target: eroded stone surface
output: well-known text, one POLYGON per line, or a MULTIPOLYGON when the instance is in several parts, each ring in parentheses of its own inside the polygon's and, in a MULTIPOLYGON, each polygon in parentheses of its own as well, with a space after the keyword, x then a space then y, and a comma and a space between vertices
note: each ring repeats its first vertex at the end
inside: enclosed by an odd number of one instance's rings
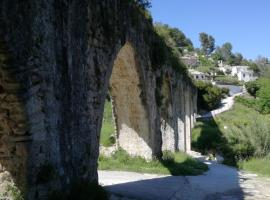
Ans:
POLYGON ((122 87, 117 91, 115 103, 119 102, 118 117, 120 121, 117 125, 119 129, 119 144, 131 153, 149 158, 161 155, 162 147, 161 120, 161 111, 157 94, 161 87, 157 83, 157 79, 168 74, 171 91, 179 90, 183 91, 176 95, 171 92, 169 98, 172 108, 165 111, 163 120, 167 120, 170 125, 169 137, 163 132, 164 138, 170 138, 170 142, 166 144, 166 149, 175 150, 179 149, 186 150, 181 143, 186 143, 190 126, 192 105, 182 109, 191 96, 197 94, 186 74, 177 73, 165 62, 161 64, 154 62, 153 58, 159 58, 156 47, 156 38, 151 22, 140 13, 135 5, 129 1, 117 0, 113 1, 107 0, 58 1, 48 0, 25 1, 17 0, 0 0, 0 38, 5 47, 4 51, 10 59, 6 66, 0 66, 0 139, 0 160, 2 171, 9 171, 11 175, 22 188, 25 182, 28 189, 28 199, 45 199, 48 191, 66 188, 74 179, 82 179, 97 182, 97 161, 99 153, 99 135, 101 127, 104 104, 112 71, 117 70, 123 81, 116 84, 122 87), (131 143, 136 146, 136 152, 131 152, 131 143), (119 94, 125 97, 117 101, 119 94), (180 102, 177 98, 183 98, 180 102))

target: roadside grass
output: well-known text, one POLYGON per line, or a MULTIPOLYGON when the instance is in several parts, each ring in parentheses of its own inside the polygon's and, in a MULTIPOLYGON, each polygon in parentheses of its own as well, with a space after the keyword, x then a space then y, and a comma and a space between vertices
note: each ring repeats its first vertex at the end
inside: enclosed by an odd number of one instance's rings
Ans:
POLYGON ((237 85, 241 85, 243 84, 239 81, 238 80, 236 77, 232 77, 224 75, 219 75, 217 76, 213 79, 217 82, 219 82, 223 84, 237 85))
POLYGON ((114 145, 115 141, 114 134, 114 124, 113 120, 112 107, 111 102, 106 99, 104 109, 103 117, 103 121, 101 130, 100 141, 101 145, 108 147, 114 145))
POLYGON ((204 154, 211 153, 217 153, 224 156, 224 164, 235 166, 245 170, 251 171, 265 175, 270 174, 270 161, 269 157, 270 149, 270 115, 263 115, 252 108, 244 105, 236 101, 232 109, 217 116, 213 119, 201 121, 197 122, 192 132, 192 148, 204 154))
POLYGON ((259 174, 259 175, 268 176, 270 177, 270 159, 268 158, 252 158, 252 159, 245 161, 240 161, 239 164, 238 163, 240 169, 247 171, 253 172, 259 174))
POLYGON ((120 150, 116 152, 110 157, 105 157, 100 154, 98 165, 99 163, 99 170, 120 170, 136 172, 150 173, 159 174, 169 174, 177 176, 180 175, 199 175, 203 173, 209 169, 207 165, 192 158, 186 154, 178 152, 174 153, 164 152, 162 159, 156 159, 151 161, 147 161, 140 157, 132 157, 127 154, 124 150, 120 150))

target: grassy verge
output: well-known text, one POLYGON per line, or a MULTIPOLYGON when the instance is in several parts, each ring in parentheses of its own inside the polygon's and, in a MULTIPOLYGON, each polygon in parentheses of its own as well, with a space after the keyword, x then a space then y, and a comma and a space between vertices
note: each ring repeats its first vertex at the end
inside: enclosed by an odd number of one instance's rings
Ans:
POLYGON ((220 76, 217 76, 213 79, 216 81, 223 84, 238 85, 240 85, 243 84, 239 81, 238 80, 236 77, 227 76, 223 75, 218 75, 220 76))
POLYGON ((192 132, 192 146, 194 149, 203 153, 217 153, 222 154, 225 158, 225 164, 236 166, 238 166, 243 169, 259 173, 267 174, 270 170, 269 160, 270 144, 270 116, 261 114, 252 108, 244 105, 239 102, 236 102, 232 110, 219 115, 214 119, 207 121, 201 121, 197 122, 195 127, 192 132), (260 159, 258 158, 265 158, 266 159, 260 159))
POLYGON ((106 100, 104 108, 103 120, 101 132, 100 141, 101 145, 105 146, 106 147, 112 146, 115 142, 115 138, 113 137, 114 133, 114 126, 112 110, 112 106, 110 101, 106 100))
POLYGON ((163 159, 157 160, 147 161, 140 157, 130 157, 124 150, 120 150, 114 154, 110 158, 106 158, 101 155, 99 158, 99 170, 120 170, 137 172, 150 173, 161 174, 184 175, 198 175, 203 173, 209 169, 207 165, 196 160, 183 153, 178 152, 173 154, 164 152, 163 159))
POLYGON ((268 176, 270 177, 270 159, 264 158, 252 158, 252 159, 245 161, 240 161, 239 164, 239 168, 244 170, 254 172, 261 175, 268 176))

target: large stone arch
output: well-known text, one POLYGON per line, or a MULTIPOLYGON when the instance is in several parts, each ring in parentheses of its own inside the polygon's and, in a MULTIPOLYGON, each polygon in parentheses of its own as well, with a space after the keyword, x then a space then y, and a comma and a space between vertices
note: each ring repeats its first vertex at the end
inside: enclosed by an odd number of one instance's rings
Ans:
MULTIPOLYGON (((6 164, 18 160, 19 165, 13 165, 12 175, 19 174, 27 183, 27 193, 28 199, 44 199, 51 190, 66 189, 76 180, 98 181, 97 168, 97 162, 99 154, 99 137, 102 121, 102 115, 111 75, 120 70, 116 75, 135 74, 123 80, 129 79, 133 84, 128 83, 120 87, 129 87, 136 92, 135 97, 122 103, 118 100, 119 96, 114 95, 118 85, 112 87, 112 95, 115 99, 116 106, 131 102, 137 104, 127 109, 129 115, 121 115, 118 120, 119 138, 119 145, 126 149, 131 154, 148 157, 160 157, 162 148, 161 115, 166 116, 166 113, 161 114, 158 96, 158 92, 163 89, 157 84, 157 78, 161 76, 162 72, 167 70, 170 76, 171 93, 164 92, 173 109, 178 108, 177 114, 170 115, 174 136, 178 133, 176 124, 180 112, 188 118, 192 113, 192 102, 186 106, 186 102, 190 100, 193 93, 188 89, 193 87, 191 81, 187 78, 182 80, 181 84, 176 83, 180 73, 183 77, 187 76, 183 69, 171 66, 172 62, 162 52, 160 41, 155 33, 151 22, 132 1, 124 0, 91 0, 71 1, 37 0, 33 1, 9 0, 0 0, 0 37, 4 40, 8 53, 13 59, 10 69, 5 68, 4 73, 11 69, 12 75, 12 82, 3 87, 7 92, 10 85, 14 86, 18 84, 23 88, 14 96, 14 102, 19 104, 18 116, 24 121, 15 121, 15 125, 23 124, 17 129, 5 131, 3 135, 9 135, 4 141, 4 146, 2 151, 14 156, 5 160, 6 164), (124 120, 133 129, 130 133, 134 142, 138 147, 136 152, 130 152, 130 146, 123 143, 125 139, 125 133, 121 131, 124 120), (130 65, 123 65, 125 70, 121 71, 121 62, 127 62, 134 63, 130 65), (137 113, 141 116, 134 117, 134 122, 129 118, 137 113), (175 96, 173 90, 181 90, 180 94, 175 96), (175 101, 180 97, 184 96, 183 100, 175 101), (148 154, 141 154, 145 149, 148 154), (190 87, 181 88, 185 84, 190 87)), ((15 120, 3 111, 5 123, 15 120)), ((185 124, 190 120, 181 120, 185 128, 181 131, 185 132, 191 127, 185 124)), ((116 83, 118 79, 112 79, 112 83, 116 83)), ((14 109, 9 104, 8 109, 14 109)), ((115 110, 120 113, 120 108, 115 110)), ((175 145, 178 141, 172 141, 175 145)), ((5 79, 10 76, 5 75, 5 79)))
POLYGON ((109 89, 113 104, 114 115, 116 127, 117 134, 116 139, 118 146, 122 148, 127 151, 131 155, 144 157, 148 159, 152 158, 152 151, 150 141, 151 135, 149 117, 146 102, 143 102, 142 91, 143 84, 141 83, 140 72, 138 68, 138 62, 136 59, 136 54, 134 48, 130 42, 127 42, 119 51, 113 65, 112 74, 110 78, 110 84, 109 89))

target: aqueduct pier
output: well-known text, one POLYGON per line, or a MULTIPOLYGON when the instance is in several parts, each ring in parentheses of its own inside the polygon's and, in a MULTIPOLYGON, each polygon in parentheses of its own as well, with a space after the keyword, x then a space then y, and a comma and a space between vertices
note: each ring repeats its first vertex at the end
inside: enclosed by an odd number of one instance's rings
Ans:
POLYGON ((14 181, 19 188, 27 191, 28 199, 44 199, 50 191, 67 187, 75 179, 82 179, 90 181, 97 181, 97 161, 99 154, 99 137, 105 100, 108 88, 112 97, 116 119, 117 143, 131 155, 143 156, 148 159, 161 156, 163 150, 176 151, 190 151, 190 135, 196 110, 197 92, 185 70, 170 60, 171 52, 164 52, 159 38, 154 31, 151 20, 147 19, 142 11, 132 1, 124 0, 83 0, 79 1, 71 0, 37 0, 33 1, 9 0, 0 0, 0 7, 0 176, 7 175, 14 181))

